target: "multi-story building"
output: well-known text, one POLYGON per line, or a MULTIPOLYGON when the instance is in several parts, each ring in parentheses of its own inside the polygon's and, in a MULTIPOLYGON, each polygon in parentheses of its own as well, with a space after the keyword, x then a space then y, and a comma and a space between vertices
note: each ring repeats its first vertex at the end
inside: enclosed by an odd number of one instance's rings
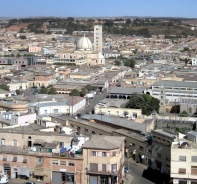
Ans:
POLYGON ((86 184, 101 184, 99 183, 108 184, 115 183, 120 184, 122 181, 124 173, 124 137, 120 137, 114 136, 115 137, 107 136, 94 136, 96 135, 92 136, 90 140, 86 141, 84 145, 83 146, 83 154, 85 171, 84 175, 84 179, 86 182, 86 184))
POLYGON ((36 73, 35 76, 35 86, 39 87, 44 86, 46 87, 50 85, 55 83, 54 79, 53 78, 53 73, 45 72, 39 72, 41 73, 36 73))
POLYGON ((158 130, 154 130, 150 133, 152 133, 152 160, 151 167, 154 169, 159 171, 163 173, 170 174, 170 170, 171 166, 170 167, 171 157, 171 144, 177 140, 177 136, 175 133, 164 131, 161 129, 156 129, 158 130))
POLYGON ((69 184, 87 184, 83 179, 83 158, 81 154, 71 155, 68 150, 72 149, 73 145, 79 144, 77 143, 81 141, 81 146, 84 141, 84 137, 78 137, 73 140, 74 136, 67 135, 63 134, 59 131, 49 133, 42 131, 43 127, 40 127, 32 123, 30 126, 10 128, 4 129, 0 129, 0 173, 8 175, 9 178, 18 178, 43 181, 43 182, 48 183, 62 184, 63 180, 64 181, 69 184))
POLYGON ((173 182, 173 184, 196 184, 197 182, 197 153, 196 155, 197 149, 197 132, 190 132, 188 133, 188 137, 189 138, 185 139, 186 136, 182 134, 179 135, 179 137, 178 141, 173 143, 171 147, 171 178, 173 182))

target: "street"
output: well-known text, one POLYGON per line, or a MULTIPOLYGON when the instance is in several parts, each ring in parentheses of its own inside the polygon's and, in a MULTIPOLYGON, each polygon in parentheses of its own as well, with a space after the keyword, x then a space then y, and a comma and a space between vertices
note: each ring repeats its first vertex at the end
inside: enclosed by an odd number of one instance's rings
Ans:
POLYGON ((95 95, 93 99, 89 99, 89 105, 78 111, 77 113, 83 114, 90 113, 91 115, 93 108, 94 110, 94 106, 100 101, 107 97, 109 94, 108 92, 102 92, 101 94, 99 93, 96 95, 95 95))
MULTIPOLYGON (((126 183, 123 184, 154 184, 154 183, 143 177, 143 175, 144 169, 138 166, 131 163, 129 163, 129 168, 131 171, 130 173, 126 173, 126 178, 126 183), (131 175, 129 176, 127 176, 127 175, 131 175)), ((128 163, 126 163, 125 167, 128 167, 128 163)))

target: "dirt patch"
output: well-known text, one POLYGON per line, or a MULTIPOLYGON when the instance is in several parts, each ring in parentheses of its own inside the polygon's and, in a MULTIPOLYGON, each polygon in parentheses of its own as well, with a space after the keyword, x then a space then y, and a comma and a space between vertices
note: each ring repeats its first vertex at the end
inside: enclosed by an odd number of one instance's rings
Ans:
POLYGON ((23 27, 23 29, 27 29, 29 24, 20 24, 16 25, 12 25, 6 29, 8 30, 6 31, 20 31, 23 27))

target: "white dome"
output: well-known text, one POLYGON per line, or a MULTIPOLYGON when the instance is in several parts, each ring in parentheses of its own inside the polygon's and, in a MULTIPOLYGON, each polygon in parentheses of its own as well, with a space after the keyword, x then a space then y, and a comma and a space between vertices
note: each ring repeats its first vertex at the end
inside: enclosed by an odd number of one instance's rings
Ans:
POLYGON ((77 43, 77 50, 92 50, 92 44, 89 38, 88 38, 84 36, 85 37, 80 38, 78 42, 77 43))

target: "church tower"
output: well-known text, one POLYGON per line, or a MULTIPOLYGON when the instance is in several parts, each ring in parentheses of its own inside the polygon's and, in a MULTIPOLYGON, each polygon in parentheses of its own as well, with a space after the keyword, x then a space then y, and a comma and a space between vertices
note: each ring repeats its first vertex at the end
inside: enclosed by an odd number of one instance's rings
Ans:
POLYGON ((102 53, 102 25, 95 25, 94 28, 94 50, 102 53))

